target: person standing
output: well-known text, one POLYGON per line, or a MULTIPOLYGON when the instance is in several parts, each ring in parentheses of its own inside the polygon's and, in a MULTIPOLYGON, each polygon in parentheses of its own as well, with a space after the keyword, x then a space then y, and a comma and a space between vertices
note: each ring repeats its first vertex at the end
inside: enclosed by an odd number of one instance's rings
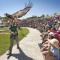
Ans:
POLYGON ((8 56, 9 55, 13 54, 12 53, 12 51, 14 40, 16 40, 18 50, 19 48, 19 44, 18 35, 17 24, 15 20, 12 20, 12 21, 9 28, 10 32, 10 44, 8 56))

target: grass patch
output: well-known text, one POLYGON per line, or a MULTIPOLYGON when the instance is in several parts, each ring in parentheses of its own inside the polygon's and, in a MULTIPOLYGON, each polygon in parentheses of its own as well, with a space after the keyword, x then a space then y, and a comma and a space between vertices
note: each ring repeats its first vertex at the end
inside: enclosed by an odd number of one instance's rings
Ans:
POLYGON ((9 28, 7 27, 4 27, 0 28, 0 30, 7 30, 9 28))
MULTIPOLYGON (((10 43, 9 36, 9 34, 0 34, 0 55, 1 55, 7 51, 9 47, 10 43)), ((27 35, 29 31, 27 30, 29 29, 23 28, 22 28, 18 31, 19 35, 19 40, 20 40, 27 35)))

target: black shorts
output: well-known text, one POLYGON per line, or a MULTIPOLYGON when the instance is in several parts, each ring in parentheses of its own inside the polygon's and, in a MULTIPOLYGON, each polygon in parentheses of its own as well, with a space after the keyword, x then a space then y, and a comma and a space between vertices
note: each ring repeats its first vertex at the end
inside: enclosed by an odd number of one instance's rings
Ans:
POLYGON ((18 37, 18 33, 16 34, 12 34, 11 32, 10 37, 11 40, 17 39, 15 38, 18 37))

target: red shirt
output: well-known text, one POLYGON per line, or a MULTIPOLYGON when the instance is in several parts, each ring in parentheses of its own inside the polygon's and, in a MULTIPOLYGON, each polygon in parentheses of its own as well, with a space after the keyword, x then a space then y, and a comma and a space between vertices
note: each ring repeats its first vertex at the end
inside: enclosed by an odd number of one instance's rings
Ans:
POLYGON ((57 38, 60 44, 60 32, 59 32, 55 33, 56 40, 57 38))

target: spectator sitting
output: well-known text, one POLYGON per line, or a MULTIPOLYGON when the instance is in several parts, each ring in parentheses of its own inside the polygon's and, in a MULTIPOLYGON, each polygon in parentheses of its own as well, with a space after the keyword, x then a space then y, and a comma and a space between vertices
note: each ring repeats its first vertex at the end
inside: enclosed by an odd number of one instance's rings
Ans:
POLYGON ((49 41, 51 47, 50 50, 52 53, 55 59, 56 60, 60 60, 60 56, 59 45, 59 41, 56 39, 54 38, 50 40, 49 41))
POLYGON ((51 28, 51 32, 56 33, 57 31, 55 27, 53 28, 51 28))
POLYGON ((55 33, 55 37, 59 42, 59 46, 60 44, 60 29, 58 29, 59 30, 55 33))
POLYGON ((42 36, 42 43, 39 44, 40 48, 42 48, 44 43, 47 41, 48 35, 47 33, 43 34, 42 34, 41 38, 42 36))
POLYGON ((60 55, 59 46, 59 42, 55 37, 53 32, 50 32, 49 34, 49 38, 47 43, 46 45, 46 41, 43 45, 43 46, 42 50, 41 50, 45 57, 46 60, 49 56, 49 59, 48 60, 50 59, 51 60, 53 60, 55 57, 55 60, 60 60, 60 55), (51 56, 52 54, 53 56, 54 57, 51 56), (51 59, 51 58, 52 58, 53 59, 51 59))
POLYGON ((51 46, 49 42, 51 39, 55 39, 54 34, 55 33, 51 32, 49 34, 49 38, 47 38, 47 41, 43 43, 43 46, 41 50, 43 54, 44 55, 46 60, 54 60, 54 56, 53 58, 52 54, 50 50, 50 46, 51 46))

